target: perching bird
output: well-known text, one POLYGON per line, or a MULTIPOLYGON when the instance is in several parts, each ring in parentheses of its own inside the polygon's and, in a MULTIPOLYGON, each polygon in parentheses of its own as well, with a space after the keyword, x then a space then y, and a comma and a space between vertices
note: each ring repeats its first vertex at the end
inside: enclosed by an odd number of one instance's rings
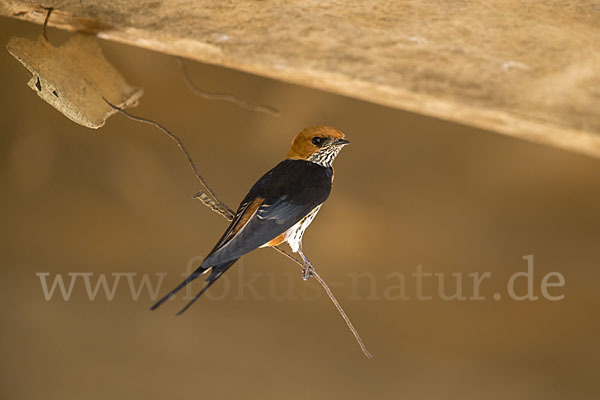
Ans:
POLYGON ((303 278, 309 279, 313 267, 302 252, 302 238, 304 232, 330 194, 334 174, 332 164, 341 149, 349 143, 342 132, 330 127, 317 126, 303 130, 295 137, 285 160, 281 162, 259 179, 241 202, 232 222, 219 241, 197 269, 179 285, 150 308, 154 310, 180 290, 202 274, 210 270, 204 287, 178 314, 183 313, 225 272, 242 256, 260 247, 275 246, 287 242, 293 251, 299 253, 304 261, 303 278))

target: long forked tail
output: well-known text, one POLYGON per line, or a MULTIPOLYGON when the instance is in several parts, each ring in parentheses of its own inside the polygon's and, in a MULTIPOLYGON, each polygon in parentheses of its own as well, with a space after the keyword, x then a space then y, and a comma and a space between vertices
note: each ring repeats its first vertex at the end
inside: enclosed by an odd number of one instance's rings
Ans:
POLYGON ((183 309, 179 311, 176 315, 180 315, 188 309, 214 282, 237 261, 237 259, 221 264, 207 268, 201 266, 198 268, 180 284, 151 307, 151 310, 154 310, 171 298, 180 290, 205 273, 209 269, 211 269, 210 273, 206 280, 206 284, 200 292, 191 300, 187 304, 183 309))

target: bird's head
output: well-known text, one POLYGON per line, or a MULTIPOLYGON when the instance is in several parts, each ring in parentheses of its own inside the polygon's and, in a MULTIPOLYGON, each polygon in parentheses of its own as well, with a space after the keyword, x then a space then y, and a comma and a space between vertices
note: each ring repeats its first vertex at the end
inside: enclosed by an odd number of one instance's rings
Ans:
POLYGON ((343 147, 350 143, 342 132, 330 127, 320 126, 316 126, 305 129, 295 136, 287 156, 290 159, 302 159, 316 163, 326 167, 331 167, 333 161, 343 147))

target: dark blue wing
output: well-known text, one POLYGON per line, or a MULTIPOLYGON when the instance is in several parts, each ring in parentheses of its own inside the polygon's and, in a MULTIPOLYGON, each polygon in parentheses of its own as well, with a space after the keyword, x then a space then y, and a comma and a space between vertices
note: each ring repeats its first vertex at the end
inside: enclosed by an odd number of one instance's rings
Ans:
POLYGON ((265 244, 282 234, 302 219, 316 207, 326 200, 331 190, 332 169, 328 168, 303 160, 292 160, 288 159, 280 163, 266 174, 255 184, 241 204, 240 209, 245 208, 242 213, 238 210, 236 217, 226 232, 210 254, 201 265, 205 268, 233 260, 265 244), (248 215, 251 210, 252 214, 248 215))

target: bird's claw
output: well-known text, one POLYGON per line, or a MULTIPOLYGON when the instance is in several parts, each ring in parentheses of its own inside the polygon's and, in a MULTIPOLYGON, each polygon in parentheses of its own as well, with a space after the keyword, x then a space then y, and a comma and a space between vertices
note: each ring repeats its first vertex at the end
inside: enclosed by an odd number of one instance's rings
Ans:
POLYGON ((314 267, 311 265, 305 265, 302 270, 302 277, 304 281, 306 281, 312 277, 314 272, 314 267))

